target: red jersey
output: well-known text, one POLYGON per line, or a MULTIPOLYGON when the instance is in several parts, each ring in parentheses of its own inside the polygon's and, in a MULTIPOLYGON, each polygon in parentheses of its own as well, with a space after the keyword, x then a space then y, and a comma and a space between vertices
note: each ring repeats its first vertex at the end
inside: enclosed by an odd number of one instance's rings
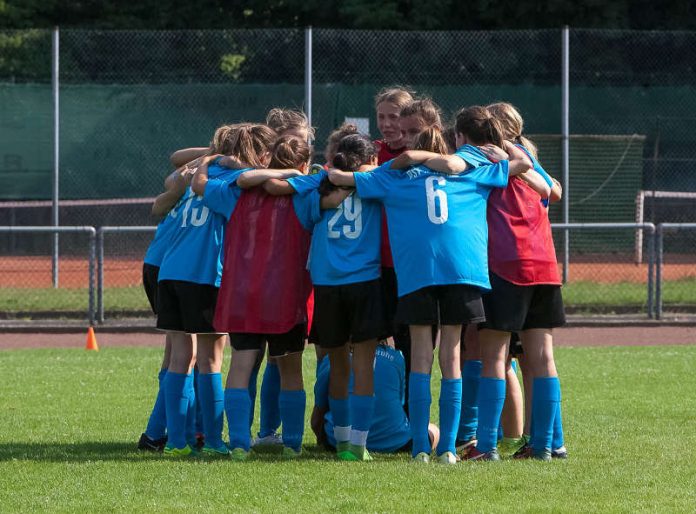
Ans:
POLYGON ((311 237, 310 233, 302 227, 296 215, 291 196, 270 196, 261 188, 255 188, 242 194, 226 227, 222 279, 218 295, 214 321, 215 329, 220 332, 278 334, 287 332, 296 325, 307 321, 307 304, 312 287, 310 277, 306 267, 311 237))
MULTIPOLYGON (((388 229, 385 211, 383 208, 382 213, 381 250, 381 261, 383 267, 393 268, 394 266, 389 238, 388 229)), ((375 143, 378 149, 378 164, 380 165, 395 158, 405 151, 407 147, 403 147, 396 149, 391 149, 385 141, 377 140, 375 143)))
POLYGON ((561 285, 547 208, 541 203, 539 194, 518 177, 511 177, 507 187, 494 189, 488 198, 487 216, 489 236, 488 242, 489 254, 489 270, 509 282, 523 286, 544 284, 561 285))

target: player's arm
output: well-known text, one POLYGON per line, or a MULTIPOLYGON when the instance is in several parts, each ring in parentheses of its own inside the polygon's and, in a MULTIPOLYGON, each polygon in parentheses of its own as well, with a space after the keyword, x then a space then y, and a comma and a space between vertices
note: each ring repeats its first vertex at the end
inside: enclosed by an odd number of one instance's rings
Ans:
POLYGON ((177 168, 182 166, 204 155, 210 151, 210 147, 193 147, 178 150, 171 154, 170 158, 170 162, 177 168))
POLYGON ((263 182, 263 186, 262 186, 267 193, 273 196, 278 196, 291 195, 296 193, 295 189, 285 180, 281 179, 271 178, 263 182))
POLYGON ((549 203, 554 203, 560 201, 562 198, 562 187, 559 181, 552 177, 551 178, 552 182, 553 180, 553 185, 550 192, 549 199, 549 203))
MULTIPOLYGON (((524 181, 543 198, 548 198, 550 194, 551 188, 544 178, 539 173, 534 170, 528 157, 524 152, 513 144, 505 141, 505 149, 509 155, 509 176, 517 176, 524 181)), ((487 150, 492 151, 489 147, 487 150)), ((485 145, 492 147, 493 145, 485 145)), ((485 154, 484 148, 482 150, 485 154)))
POLYGON ((294 169, 287 169, 283 170, 275 169, 254 169, 242 173, 237 179, 237 185, 243 189, 248 189, 264 183, 265 182, 270 179, 285 179, 296 176, 302 175, 301 171, 294 169))
POLYGON ((201 159, 201 161, 193 177, 191 184, 191 188, 197 195, 202 196, 204 195, 205 189, 208 182, 208 167, 209 163, 221 156, 217 155, 207 155, 201 159))
POLYGON ((353 172, 347 172, 339 170, 334 168, 330 168, 327 173, 330 181, 336 186, 340 186, 355 187, 355 180, 353 172))
POLYGON ((165 182, 165 191, 156 197, 151 210, 152 215, 159 218, 166 216, 169 212, 176 204, 186 190, 191 181, 192 175, 187 168, 181 168, 168 176, 165 182))
POLYGON ((325 195, 321 196, 320 203, 320 207, 322 210, 333 209, 337 208, 347 197, 351 195, 354 189, 338 188, 330 192, 325 195))

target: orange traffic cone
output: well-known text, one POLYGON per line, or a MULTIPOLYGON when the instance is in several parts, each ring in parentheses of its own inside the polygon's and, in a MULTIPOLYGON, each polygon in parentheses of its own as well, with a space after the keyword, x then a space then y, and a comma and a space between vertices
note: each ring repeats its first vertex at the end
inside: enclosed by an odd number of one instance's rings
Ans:
POLYGON ((91 325, 88 329, 85 349, 90 350, 99 351, 99 349, 94 331, 93 327, 91 325))

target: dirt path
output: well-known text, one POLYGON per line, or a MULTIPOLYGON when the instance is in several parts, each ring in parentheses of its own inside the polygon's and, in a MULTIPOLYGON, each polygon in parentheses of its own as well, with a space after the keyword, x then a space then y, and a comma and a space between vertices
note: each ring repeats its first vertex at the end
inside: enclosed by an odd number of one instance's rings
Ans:
MULTIPOLYGON (((639 346, 669 344, 696 344, 696 327, 672 326, 635 326, 631 327, 577 327, 557 329, 554 338, 557 346, 639 346)), ((83 348, 86 341, 86 334, 81 332, 64 334, 42 333, 27 334, 15 333, 0 334, 0 350, 27 348, 83 348)), ((156 333, 100 333, 97 328, 97 341, 101 348, 136 346, 158 346, 163 344, 164 335, 156 333)))

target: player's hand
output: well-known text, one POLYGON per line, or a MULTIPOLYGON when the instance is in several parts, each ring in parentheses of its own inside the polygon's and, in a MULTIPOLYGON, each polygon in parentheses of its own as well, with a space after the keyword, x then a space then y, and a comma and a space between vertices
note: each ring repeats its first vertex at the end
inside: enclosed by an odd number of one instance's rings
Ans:
POLYGON ((479 147, 479 148, 486 156, 491 162, 498 162, 503 160, 507 160, 509 157, 508 153, 499 147, 490 143, 479 147))
POLYGON ((335 185, 341 185, 340 182, 341 177, 344 172, 335 168, 329 168, 327 172, 328 177, 330 182, 335 185))
POLYGON ((509 156, 525 161, 531 169, 534 166, 528 155, 522 150, 509 141, 504 141, 505 150, 511 155, 509 156))

